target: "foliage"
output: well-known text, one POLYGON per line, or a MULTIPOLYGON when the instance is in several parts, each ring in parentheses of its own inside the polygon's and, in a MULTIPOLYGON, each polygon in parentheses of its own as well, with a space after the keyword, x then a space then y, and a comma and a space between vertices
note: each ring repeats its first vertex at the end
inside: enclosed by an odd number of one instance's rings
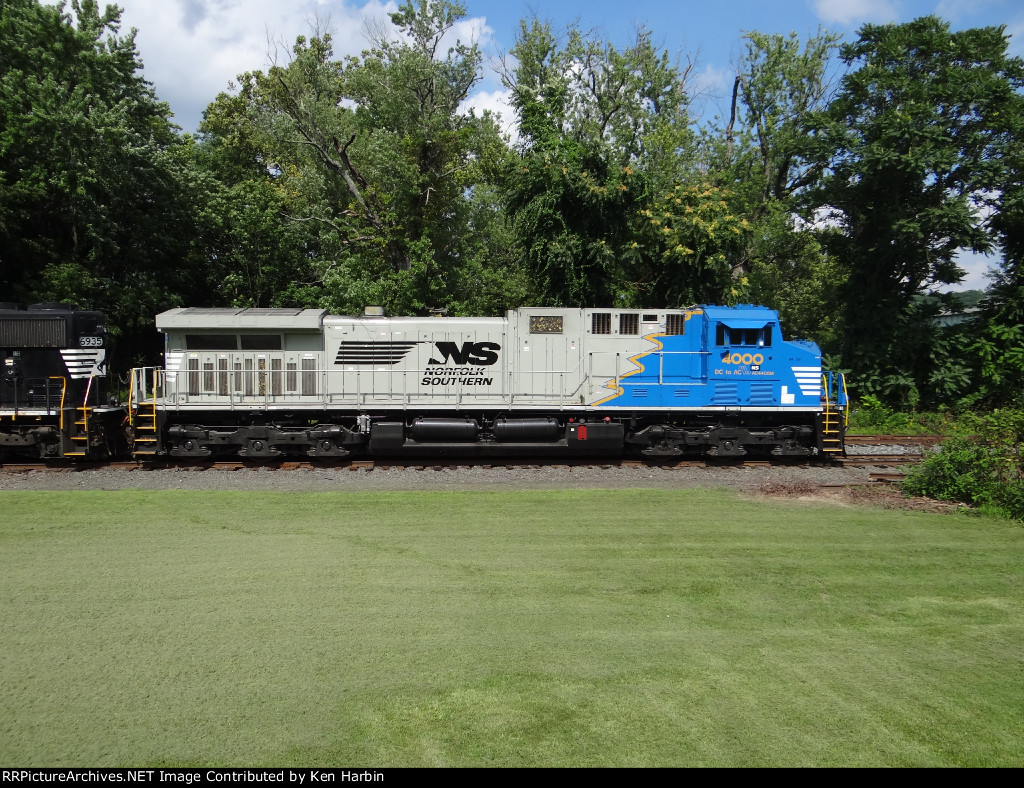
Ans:
MULTIPOLYGON (((825 235, 827 246, 849 270, 843 295, 845 330, 842 357, 857 373, 906 378, 908 383, 878 388, 885 395, 905 396, 910 389, 935 392, 928 376, 943 360, 924 361, 933 355, 933 337, 917 311, 913 299, 926 288, 957 282, 962 275, 953 258, 959 248, 988 251, 994 240, 981 208, 992 203, 992 188, 1007 181, 1004 153, 1013 145, 1017 126, 1024 117, 1024 62, 1007 54, 1007 40, 1002 27, 953 31, 937 17, 924 17, 902 25, 865 25, 857 42, 842 47, 843 62, 856 67, 845 76, 841 92, 820 116, 814 140, 828 173, 815 190, 812 205, 829 208, 842 230, 825 235)), ((962 382, 955 379, 942 384, 953 395, 962 382)))
POLYGON ((747 49, 740 63, 735 85, 733 106, 728 126, 721 132, 733 178, 750 191, 750 202, 756 218, 761 214, 759 208, 769 207, 774 201, 786 201, 813 182, 822 169, 821 163, 808 160, 807 135, 813 116, 827 107, 831 96, 833 78, 828 69, 840 36, 821 31, 807 40, 802 51, 795 32, 786 36, 750 32, 745 35, 747 49))
POLYGON ((967 334, 968 355, 974 362, 976 384, 972 392, 972 405, 983 407, 1008 406, 1024 408, 1024 280, 1022 276, 1024 267, 1024 192, 1019 179, 1023 170, 1019 163, 1024 149, 1019 138, 1008 158, 1013 176, 1003 187, 1000 212, 994 216, 992 223, 999 235, 1004 258, 986 297, 982 302, 980 319, 975 322, 974 330, 967 334))
POLYGON ((731 113, 725 126, 719 118, 706 129, 700 144, 712 179, 728 190, 730 209, 744 220, 744 232, 728 256, 736 278, 749 284, 743 297, 778 309, 788 334, 813 339, 829 350, 841 334, 841 314, 836 300, 846 272, 825 250, 811 224, 798 217, 802 195, 820 174, 821 166, 807 159, 807 143, 811 119, 827 106, 833 80, 829 67, 837 36, 821 31, 802 46, 794 33, 786 36, 750 32, 744 36, 747 48, 737 70, 731 113))
POLYGON ((506 207, 542 303, 557 305, 681 305, 697 300, 721 301, 728 290, 727 250, 736 245, 729 230, 741 221, 728 213, 718 190, 695 181, 686 165, 693 138, 689 125, 686 74, 654 49, 650 32, 639 30, 631 44, 622 51, 571 26, 560 42, 548 26, 534 19, 529 26, 524 22, 512 54, 517 66, 503 76, 520 123, 520 158, 511 163, 504 186, 506 207))
POLYGON ((833 256, 826 253, 817 234, 799 226, 785 200, 775 200, 765 206, 760 219, 753 223, 744 238, 748 241, 745 255, 749 269, 748 275, 750 300, 778 309, 787 336, 815 340, 826 352, 839 346, 843 329, 841 304, 838 296, 846 274, 843 267, 833 256))
POLYGON ((848 430, 849 434, 872 434, 876 433, 902 435, 946 435, 958 432, 960 428, 956 418, 950 411, 896 411, 875 395, 869 394, 861 397, 851 406, 848 430))
POLYGON ((325 198, 306 210, 320 222, 319 267, 324 284, 319 304, 342 311, 359 311, 368 303, 378 303, 399 314, 420 313, 432 305, 493 309, 493 301, 476 299, 467 282, 500 267, 505 258, 495 242, 493 260, 479 254, 479 244, 488 240, 493 216, 476 209, 471 193, 505 152, 494 118, 462 112, 460 106, 479 77, 481 55, 478 46, 458 42, 444 53, 443 42, 465 8, 455 2, 406 2, 390 17, 400 35, 395 41, 381 35, 361 57, 334 61, 329 33, 298 39, 290 63, 272 67, 267 74, 249 75, 250 94, 260 102, 260 121, 268 130, 268 147, 285 177, 297 176, 304 184, 312 167, 322 181, 325 198))
POLYGON ((989 414, 966 417, 965 422, 974 428, 973 436, 951 438, 943 442, 938 452, 930 455, 909 473, 902 490, 911 495, 925 495, 942 500, 960 501, 979 508, 982 512, 1024 520, 1024 410, 998 410, 989 414))
POLYGON ((0 284, 6 300, 66 301, 107 311, 113 333, 120 333, 119 356, 125 366, 153 340, 152 314, 180 301, 201 304, 217 274, 196 253, 195 207, 206 202, 205 180, 176 149, 181 143, 170 120, 168 106, 157 101, 151 86, 142 77, 133 32, 120 37, 120 16, 115 5, 101 12, 93 0, 72 0, 72 13, 31 0, 9 0, 0 6, 0 168, 0 284))
POLYGON ((641 224, 630 247, 629 257, 634 259, 634 290, 631 294, 631 305, 678 306, 707 303, 735 303, 742 300, 747 282, 745 278, 734 279, 733 259, 750 227, 749 222, 733 213, 728 202, 730 192, 707 183, 693 186, 678 184, 670 191, 652 195, 647 208, 640 211, 641 224))

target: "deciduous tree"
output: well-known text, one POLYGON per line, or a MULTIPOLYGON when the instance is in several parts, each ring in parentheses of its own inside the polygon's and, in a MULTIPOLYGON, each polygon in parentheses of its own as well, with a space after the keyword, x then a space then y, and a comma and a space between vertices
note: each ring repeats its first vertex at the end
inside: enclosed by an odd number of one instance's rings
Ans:
POLYGON ((904 394, 929 393, 927 382, 936 362, 914 297, 928 288, 956 283, 962 274, 955 261, 956 250, 990 251, 994 241, 984 208, 998 201, 993 188, 1006 182, 1004 154, 1017 132, 1013 119, 1023 115, 1024 62, 1008 55, 1005 29, 996 27, 951 31, 947 23, 931 15, 903 25, 865 25, 857 41, 842 48, 842 59, 853 68, 844 78, 842 90, 822 118, 817 137, 820 158, 829 168, 817 197, 821 205, 830 207, 842 230, 829 236, 829 247, 849 271, 842 297, 845 309, 844 361, 861 374, 883 381, 887 376, 904 394))
POLYGON ((0 5, 0 193, 0 285, 6 301, 63 300, 106 311, 114 329, 126 335, 120 348, 131 359, 141 351, 142 334, 152 335, 152 314, 179 298, 190 298, 208 292, 208 267, 194 263, 195 201, 203 196, 195 175, 176 151, 181 144, 166 104, 161 103, 143 77, 133 32, 121 35, 119 9, 111 5, 101 12, 94 0, 72 0, 71 7, 43 5, 35 0, 8 0, 0 5))

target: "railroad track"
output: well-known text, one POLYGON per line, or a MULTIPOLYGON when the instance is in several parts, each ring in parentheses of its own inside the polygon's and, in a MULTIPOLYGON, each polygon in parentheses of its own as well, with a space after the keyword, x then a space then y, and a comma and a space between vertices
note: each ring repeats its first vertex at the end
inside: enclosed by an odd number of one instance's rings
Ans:
POLYGON ((577 461, 562 459, 555 461, 526 459, 504 462, 475 463, 462 460, 362 460, 319 462, 291 460, 146 461, 81 463, 40 462, 34 463, 6 463, 0 466, 0 472, 13 474, 30 472, 83 473, 99 469, 140 472, 163 470, 202 471, 278 470, 285 471, 308 470, 339 470, 351 472, 400 469, 439 471, 454 468, 506 469, 579 468, 659 468, 664 469, 754 467, 826 467, 830 465, 842 467, 874 466, 887 467, 917 462, 921 455, 863 455, 858 457, 820 460, 816 458, 729 459, 701 458, 667 461, 649 461, 630 459, 599 461, 581 459, 577 461))
POLYGON ((913 454, 874 454, 852 455, 834 460, 840 467, 889 466, 899 466, 919 463, 923 456, 920 452, 913 454))
POLYGON ((846 445, 901 445, 905 446, 914 445, 930 447, 940 443, 945 437, 940 435, 898 435, 886 434, 864 435, 848 435, 844 438, 846 445))
MULTIPOLYGON (((173 460, 166 458, 155 460, 95 462, 71 462, 54 460, 0 464, 0 473, 18 473, 40 471, 76 473, 99 469, 138 471, 169 469, 234 471, 247 469, 296 470, 335 469, 355 472, 394 469, 439 470, 470 467, 483 469, 560 467, 601 468, 610 469, 618 467, 675 469, 729 467, 804 467, 834 465, 841 467, 897 467, 919 462, 926 449, 941 441, 941 436, 847 435, 847 444, 853 446, 889 446, 921 447, 916 451, 879 454, 854 454, 838 458, 804 457, 742 458, 617 458, 611 459, 561 458, 554 461, 541 458, 518 458, 498 461, 472 462, 462 458, 347 460, 327 460, 314 463, 296 459, 264 460, 173 460)), ((902 478, 903 473, 871 473, 872 478, 885 477, 902 478)))

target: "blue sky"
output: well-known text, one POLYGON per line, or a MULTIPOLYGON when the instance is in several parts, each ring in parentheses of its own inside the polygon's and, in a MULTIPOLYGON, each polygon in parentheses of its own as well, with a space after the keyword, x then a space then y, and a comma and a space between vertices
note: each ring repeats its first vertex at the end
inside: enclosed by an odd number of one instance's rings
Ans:
MULTIPOLYGON (((728 101, 744 32, 797 33, 803 41, 822 27, 852 41, 863 23, 905 22, 926 14, 937 14, 957 29, 1001 24, 1011 36, 1011 53, 1024 57, 1024 0, 720 0, 716 3, 705 0, 464 0, 468 15, 455 32, 461 39, 478 41, 489 61, 471 103, 475 106, 505 113, 504 91, 495 67, 513 46, 520 20, 537 16, 559 30, 572 21, 621 47, 629 42, 639 25, 650 30, 655 44, 683 62, 693 61, 693 85, 700 96, 693 109, 704 116, 718 114, 728 101)), ((398 4, 390 0, 114 0, 123 10, 123 28, 137 27, 137 44, 143 60, 145 77, 154 84, 158 96, 169 104, 177 122, 185 131, 195 131, 208 104, 241 72, 266 68, 274 57, 284 61, 295 38, 317 24, 332 31, 336 55, 357 54, 367 47, 366 26, 379 25, 398 4)), ((985 260, 964 259, 970 273, 964 287, 984 287, 985 260)))
MULTIPOLYGON (((467 16, 458 32, 462 37, 477 39, 490 60, 478 89, 482 106, 497 99, 503 88, 492 64, 513 47, 520 20, 537 16, 559 28, 572 21, 620 46, 628 43, 638 25, 648 28, 657 44, 673 56, 696 61, 695 76, 711 102, 731 88, 736 60, 743 50, 742 34, 752 30, 770 33, 796 32, 803 40, 821 27, 853 39, 864 22, 903 22, 934 12, 958 28, 1005 24, 1015 54, 1024 55, 1024 0, 694 0, 561 0, 552 3, 535 0, 466 0, 467 16)), ((180 127, 194 132, 207 105, 242 71, 266 68, 275 49, 284 56, 297 35, 307 34, 317 19, 333 31, 337 55, 356 54, 368 45, 364 34, 366 23, 384 19, 398 4, 377 0, 130 0, 118 0, 125 28, 135 27, 147 78, 153 82, 160 98, 168 102, 180 127)))

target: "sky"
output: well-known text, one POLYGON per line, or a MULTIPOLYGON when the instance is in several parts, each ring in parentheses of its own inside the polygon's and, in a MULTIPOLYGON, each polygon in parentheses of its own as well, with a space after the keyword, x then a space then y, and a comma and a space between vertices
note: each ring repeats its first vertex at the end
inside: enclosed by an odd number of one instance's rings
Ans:
MULTIPOLYGON (((453 32, 460 40, 478 42, 486 58, 484 72, 469 105, 502 113, 510 120, 498 68, 515 43, 520 21, 536 17, 551 24, 556 31, 573 22, 617 46, 629 44, 639 26, 650 31, 654 44, 682 63, 694 63, 692 83, 699 94, 694 110, 705 116, 720 114, 727 105, 745 32, 797 33, 802 42, 822 28, 855 41, 857 30, 865 23, 905 22, 934 13, 958 29, 994 25, 1006 27, 1012 54, 1024 56, 1024 0, 718 0, 493 0, 462 0, 468 13, 453 32)), ((274 59, 284 63, 297 35, 307 35, 315 28, 331 31, 336 56, 355 55, 368 47, 367 31, 388 23, 388 14, 397 9, 398 2, 375 0, 114 0, 122 9, 122 34, 135 27, 145 78, 152 83, 159 98, 169 104, 176 123, 186 132, 196 131, 206 107, 242 72, 266 69, 274 59)), ((984 288, 989 260, 967 256, 960 262, 970 273, 958 289, 984 288)))

